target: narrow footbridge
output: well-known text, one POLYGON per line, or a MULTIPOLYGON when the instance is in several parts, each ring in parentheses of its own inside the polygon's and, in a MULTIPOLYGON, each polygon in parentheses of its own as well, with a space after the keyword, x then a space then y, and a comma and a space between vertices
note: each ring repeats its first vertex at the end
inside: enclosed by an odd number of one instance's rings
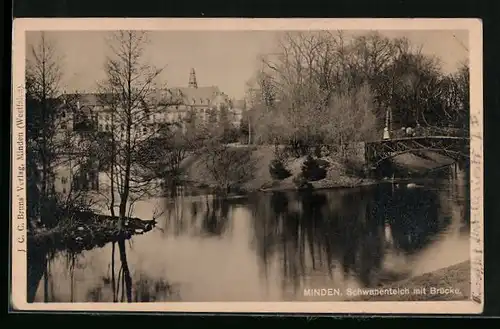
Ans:
POLYGON ((462 161, 469 157, 469 138, 462 136, 413 136, 406 137, 387 139, 365 143, 365 160, 368 166, 373 169, 377 168, 380 164, 389 159, 405 153, 412 153, 417 155, 421 152, 428 151, 438 153, 451 158, 457 162, 462 161))

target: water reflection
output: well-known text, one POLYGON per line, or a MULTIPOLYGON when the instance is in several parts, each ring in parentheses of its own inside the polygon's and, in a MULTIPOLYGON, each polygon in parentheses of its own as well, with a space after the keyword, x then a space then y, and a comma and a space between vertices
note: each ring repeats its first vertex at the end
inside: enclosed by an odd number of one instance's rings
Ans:
POLYGON ((191 234, 199 236, 216 237, 224 234, 231 229, 230 224, 231 200, 209 196, 204 196, 185 201, 182 197, 178 199, 166 201, 165 223, 163 230, 168 234, 172 234, 176 236, 187 234, 191 234))
MULTIPOLYGON (((304 299, 303 288, 327 287, 336 288, 377 286, 468 259, 468 229, 469 225, 466 186, 451 176, 450 180, 421 182, 419 188, 409 188, 404 184, 396 186, 390 184, 363 188, 324 191, 256 193, 240 199, 225 199, 208 196, 179 196, 174 199, 164 199, 165 210, 157 229, 141 236, 135 236, 128 242, 112 244, 83 253, 73 258, 64 258, 60 252, 47 262, 47 280, 39 279, 35 301, 72 301, 143 302, 176 300, 195 301, 295 300, 304 299)), ((149 202, 137 207, 138 217, 148 218, 151 207, 149 202)))
POLYGON ((43 286, 34 282, 29 282, 28 287, 39 292, 35 295, 28 296, 29 302, 128 302, 149 302, 175 300, 176 291, 164 278, 154 278, 140 271, 132 274, 127 262, 127 246, 125 240, 120 240, 105 247, 80 253, 68 252, 62 252, 49 256, 44 264, 46 268, 43 274, 43 286), (111 251, 106 272, 101 268, 94 272, 92 266, 93 261, 103 255, 106 251, 111 251))
POLYGON ((255 239, 254 244, 266 273, 274 255, 279 254, 282 259, 281 263, 283 279, 296 290, 301 287, 311 274, 318 269, 332 276, 334 267, 339 267, 343 277, 355 276, 363 286, 373 286, 389 279, 401 279, 410 274, 405 271, 393 274, 383 267, 384 257, 389 249, 408 255, 416 253, 447 227, 449 222, 440 218, 438 197, 434 191, 426 189, 404 190, 394 190, 389 186, 380 186, 376 188, 325 192, 295 193, 274 192, 270 197, 266 195, 258 195, 250 204, 253 209, 255 239))

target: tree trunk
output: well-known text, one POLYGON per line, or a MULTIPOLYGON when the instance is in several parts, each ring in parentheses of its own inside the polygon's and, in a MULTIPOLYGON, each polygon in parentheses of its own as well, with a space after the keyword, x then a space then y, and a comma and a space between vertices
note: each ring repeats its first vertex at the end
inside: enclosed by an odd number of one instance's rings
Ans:
MULTIPOLYGON (((44 273, 43 277, 44 281, 44 301, 45 303, 49 302, 48 297, 48 273, 49 275, 48 266, 49 263, 48 260, 44 267, 44 273)), ((48 257, 48 255, 45 256, 48 257)))
POLYGON ((126 295, 127 297, 127 302, 132 302, 132 282, 130 272, 128 265, 127 257, 126 252, 125 239, 121 238, 118 242, 120 258, 122 264, 123 272, 123 276, 125 284, 126 295))
MULTIPOLYGON (((118 242, 120 260, 122 264, 123 272, 123 278, 125 285, 126 293, 128 302, 132 301, 131 287, 132 285, 131 279, 130 272, 127 259, 125 242, 125 238, 121 237, 118 242)), ((120 225, 121 229, 123 229, 125 224, 127 204, 127 200, 123 194, 122 194, 119 207, 120 225)), ((128 192, 127 185, 125 188, 126 192, 128 192)), ((128 193, 126 193, 126 197, 128 197, 128 193)))
POLYGON ((113 302, 117 302, 116 286, 115 273, 115 242, 113 242, 112 245, 112 249, 111 268, 111 278, 112 288, 113 298, 113 302))

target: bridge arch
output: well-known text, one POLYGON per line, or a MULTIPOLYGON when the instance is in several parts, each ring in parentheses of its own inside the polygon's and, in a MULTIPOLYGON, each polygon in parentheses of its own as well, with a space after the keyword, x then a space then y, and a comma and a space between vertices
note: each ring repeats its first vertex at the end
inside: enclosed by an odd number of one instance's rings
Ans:
POLYGON ((372 169, 376 169, 383 163, 388 160, 392 159, 400 155, 407 154, 413 154, 424 151, 433 152, 443 155, 452 159, 456 162, 463 161, 464 158, 469 158, 468 154, 465 154, 459 151, 451 151, 434 148, 424 148, 426 149, 419 148, 414 149, 410 149, 398 152, 392 153, 388 155, 379 158, 376 162, 372 162, 370 165, 372 169))
POLYGON ((372 142, 365 144, 365 159, 368 166, 373 169, 377 169, 381 164, 388 160, 403 154, 415 154, 423 151, 427 151, 437 153, 443 155, 452 159, 456 162, 460 162, 469 157, 469 139, 464 137, 436 136, 430 137, 419 137, 396 139, 389 139, 372 142))

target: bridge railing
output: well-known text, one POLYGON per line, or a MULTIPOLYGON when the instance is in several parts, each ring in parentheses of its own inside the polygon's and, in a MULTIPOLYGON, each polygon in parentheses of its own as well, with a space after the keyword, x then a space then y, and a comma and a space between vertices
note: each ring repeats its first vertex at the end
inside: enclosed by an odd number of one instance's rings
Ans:
POLYGON ((393 130, 390 135, 391 139, 403 138, 412 137, 422 137, 439 136, 462 137, 467 137, 467 132, 463 129, 457 128, 443 127, 421 126, 419 127, 411 127, 409 132, 405 127, 404 131, 403 129, 393 130))

